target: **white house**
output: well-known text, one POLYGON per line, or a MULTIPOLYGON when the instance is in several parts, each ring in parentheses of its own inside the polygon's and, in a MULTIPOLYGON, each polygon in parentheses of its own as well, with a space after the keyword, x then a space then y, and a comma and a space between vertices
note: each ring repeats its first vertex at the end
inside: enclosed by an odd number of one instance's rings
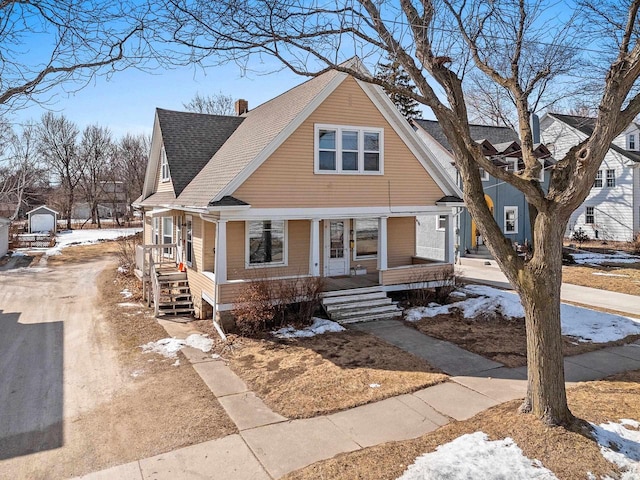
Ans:
POLYGON ((9 232, 10 220, 0 217, 0 258, 6 254, 8 250, 9 236, 9 232))
MULTIPOLYGON (((592 239, 620 241, 631 241, 640 231, 640 127, 633 123, 613 141, 603 161, 591 191, 585 201, 572 215, 567 227, 567 236, 580 228, 592 239)), ((541 118, 541 138, 556 159, 562 159, 569 149, 590 136, 596 123, 594 118, 549 113, 541 118)))

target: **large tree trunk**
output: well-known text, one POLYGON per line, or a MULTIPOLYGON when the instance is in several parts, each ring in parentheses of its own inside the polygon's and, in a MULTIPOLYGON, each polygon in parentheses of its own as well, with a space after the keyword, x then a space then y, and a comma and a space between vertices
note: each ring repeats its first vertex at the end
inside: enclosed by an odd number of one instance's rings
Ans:
POLYGON ((521 409, 530 412, 548 424, 569 426, 573 421, 573 417, 567 405, 564 374, 563 343, 561 331, 560 300, 560 293, 562 278, 562 241, 565 225, 545 214, 538 214, 536 222, 534 258, 526 264, 518 283, 518 289, 525 313, 527 344, 528 376, 528 386, 527 395, 521 409))

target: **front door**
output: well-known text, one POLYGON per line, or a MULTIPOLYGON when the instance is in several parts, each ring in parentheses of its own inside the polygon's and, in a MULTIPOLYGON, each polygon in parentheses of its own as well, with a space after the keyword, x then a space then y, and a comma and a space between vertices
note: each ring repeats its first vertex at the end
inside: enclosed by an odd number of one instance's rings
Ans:
POLYGON ((349 270, 349 255, 348 244, 349 220, 330 220, 325 222, 325 276, 339 276, 348 274, 349 270))

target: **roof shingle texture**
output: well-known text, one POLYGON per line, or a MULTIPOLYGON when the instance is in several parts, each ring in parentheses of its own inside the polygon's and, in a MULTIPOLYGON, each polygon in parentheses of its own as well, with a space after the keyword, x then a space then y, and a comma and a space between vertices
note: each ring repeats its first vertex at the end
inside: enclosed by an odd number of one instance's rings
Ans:
POLYGON ((244 117, 215 115, 173 111, 158 108, 156 110, 171 176, 176 196, 178 196, 202 169, 243 121, 244 117))
MULTIPOLYGON (((472 139, 477 141, 484 140, 488 140, 493 146, 519 141, 518 135, 511 129, 507 127, 480 125, 470 124, 469 127, 472 139)), ((413 120, 418 124, 448 151, 452 152, 452 148, 444 133, 438 121, 417 119, 419 120, 413 120)))
POLYGON ((263 104, 243 115, 244 120, 208 163, 178 197, 177 203, 184 206, 205 206, 255 158, 304 110, 339 73, 335 71, 329 71, 298 86, 263 104))
MULTIPOLYGON (((550 116, 557 119, 578 130, 589 137, 592 134, 595 127, 596 118, 551 113, 550 116)), ((629 159, 635 162, 640 162, 640 154, 626 150, 616 145, 612 144, 611 143, 610 148, 629 159)))

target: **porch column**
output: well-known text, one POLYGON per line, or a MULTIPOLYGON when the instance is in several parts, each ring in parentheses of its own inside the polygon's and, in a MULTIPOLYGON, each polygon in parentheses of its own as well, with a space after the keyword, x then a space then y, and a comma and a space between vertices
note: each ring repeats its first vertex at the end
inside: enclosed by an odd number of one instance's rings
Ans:
POLYGON ((320 244, 319 239, 320 235, 319 226, 319 219, 311 219, 310 244, 310 267, 309 272, 311 276, 316 277, 320 277, 320 244))
POLYGON ((446 263, 454 263, 455 260, 454 255, 454 228, 453 213, 446 214, 445 240, 445 246, 444 244, 445 252, 444 259, 446 263))
POLYGON ((377 266, 380 271, 388 269, 387 254, 387 217, 379 217, 378 222, 379 222, 378 241, 378 264, 377 266))
POLYGON ((227 239, 226 230, 227 220, 218 220, 216 229, 215 250, 215 257, 214 261, 215 265, 215 280, 216 284, 226 283, 227 279, 227 239))

